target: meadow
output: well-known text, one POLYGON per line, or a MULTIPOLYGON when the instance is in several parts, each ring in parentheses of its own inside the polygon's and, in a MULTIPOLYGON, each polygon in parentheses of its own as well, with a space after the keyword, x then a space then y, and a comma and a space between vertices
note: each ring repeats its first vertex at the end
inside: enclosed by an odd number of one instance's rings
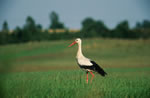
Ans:
MULTIPOLYGON (((77 50, 77 46, 69 47, 67 46, 75 40, 66 40, 38 42, 32 42, 21 44, 14 44, 10 45, 0 46, 0 95, 5 98, 67 98, 150 98, 150 76, 149 78, 150 70, 150 40, 130 40, 112 39, 108 39, 95 38, 91 39, 83 39, 83 54, 88 57, 95 61, 109 74, 105 77, 100 76, 100 75, 95 73, 94 81, 86 83, 86 73, 80 69, 76 63, 75 57, 77 50)), ((89 73, 89 79, 91 76, 89 73)))

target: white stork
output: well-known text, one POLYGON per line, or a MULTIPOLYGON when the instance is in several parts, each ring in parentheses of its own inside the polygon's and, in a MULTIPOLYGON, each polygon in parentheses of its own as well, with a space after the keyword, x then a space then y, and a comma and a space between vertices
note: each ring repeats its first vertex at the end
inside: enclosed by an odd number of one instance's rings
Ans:
POLYGON ((80 38, 77 38, 73 43, 68 46, 69 47, 73 46, 74 44, 78 44, 78 49, 76 58, 77 60, 77 62, 80 68, 85 70, 87 74, 87 78, 86 81, 88 84, 88 72, 90 72, 92 76, 92 77, 91 81, 93 79, 94 75, 92 72, 96 72, 103 76, 105 76, 107 73, 97 64, 93 61, 87 58, 82 54, 82 50, 81 45, 82 42, 80 38))

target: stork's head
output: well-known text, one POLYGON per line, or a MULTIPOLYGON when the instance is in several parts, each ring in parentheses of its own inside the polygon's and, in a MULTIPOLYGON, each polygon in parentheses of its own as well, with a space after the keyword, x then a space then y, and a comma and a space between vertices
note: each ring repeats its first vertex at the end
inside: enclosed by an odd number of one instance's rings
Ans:
POLYGON ((75 39, 75 41, 67 47, 70 47, 76 44, 77 42, 77 44, 81 44, 81 39, 80 38, 76 38, 78 39, 75 39))

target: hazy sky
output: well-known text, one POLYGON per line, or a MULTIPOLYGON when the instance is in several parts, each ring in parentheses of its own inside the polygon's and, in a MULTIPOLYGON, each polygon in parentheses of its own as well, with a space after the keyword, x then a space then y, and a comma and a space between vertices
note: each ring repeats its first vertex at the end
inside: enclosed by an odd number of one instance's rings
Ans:
POLYGON ((133 27, 138 20, 140 22, 146 19, 150 20, 150 0, 0 0, 0 30, 5 19, 6 20, 7 20, 10 29, 14 29, 17 25, 18 26, 22 27, 25 23, 27 16, 32 16, 34 20, 35 20, 37 24, 41 24, 44 28, 48 28, 50 23, 49 16, 49 14, 53 11, 54 11, 59 14, 60 21, 64 23, 66 27, 77 29, 81 28, 81 22, 87 17, 92 17, 93 19, 105 21, 103 22, 110 28, 114 28, 119 22, 124 20, 128 20, 131 26, 133 27))

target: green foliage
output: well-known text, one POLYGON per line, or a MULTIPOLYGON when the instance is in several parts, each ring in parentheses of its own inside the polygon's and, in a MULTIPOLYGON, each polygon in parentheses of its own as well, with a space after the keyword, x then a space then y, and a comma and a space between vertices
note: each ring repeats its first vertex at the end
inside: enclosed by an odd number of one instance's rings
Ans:
POLYGON ((150 21, 148 20, 144 20, 142 23, 138 22, 137 21, 136 27, 137 29, 142 28, 150 28, 150 21))
POLYGON ((37 27, 34 20, 31 16, 28 16, 26 20, 26 23, 23 28, 23 36, 26 42, 27 41, 31 41, 29 40, 33 41, 31 40, 35 41, 33 40, 38 40, 39 34, 38 29, 40 28, 37 28, 37 27))
POLYGON ((7 21, 4 21, 2 29, 2 32, 4 32, 8 33, 9 31, 9 29, 7 21))
POLYGON ((119 23, 116 27, 114 31, 115 32, 114 35, 115 37, 120 38, 129 38, 130 34, 128 21, 123 21, 119 23))
POLYGON ((150 21, 148 20, 144 20, 142 23, 138 22, 137 23, 134 29, 133 30, 136 36, 137 34, 138 38, 141 38, 146 39, 150 38, 150 21))
POLYGON ((9 34, 10 32, 9 31, 9 27, 7 21, 4 21, 3 25, 2 26, 2 31, 0 31, 0 44, 5 45, 3 44, 11 43, 11 35, 9 34))
POLYGON ((82 25, 82 33, 85 33, 83 35, 86 37, 93 37, 98 36, 105 37, 108 30, 104 23, 101 21, 95 21, 94 19, 90 18, 85 18, 87 19, 83 20, 82 25))
POLYGON ((54 12, 50 13, 50 21, 51 23, 48 30, 41 27, 43 26, 39 24, 36 24, 35 20, 30 16, 27 17, 25 25, 22 27, 16 27, 14 30, 10 31, 9 28, 7 21, 4 21, 2 29, 2 31, 0 31, 0 45, 2 45, 14 43, 22 43, 32 41, 54 40, 69 39, 78 38, 76 37, 85 38, 91 38, 95 37, 108 38, 130 39, 146 39, 150 38, 150 22, 149 20, 145 20, 142 22, 137 22, 136 26, 134 28, 130 28, 129 24, 127 20, 121 21, 114 29, 110 29, 106 26, 102 20, 94 20, 93 18, 89 17, 86 18, 81 22, 82 26, 81 31, 73 32, 68 32, 70 31, 66 29, 63 23, 59 21, 59 16, 56 12, 52 11, 54 12), (63 30, 63 32, 60 32, 56 30, 63 30), (49 29, 50 29, 54 32, 49 32, 51 31, 49 29))
POLYGON ((47 38, 44 36, 47 36, 47 32, 46 31, 43 35, 42 28, 43 27, 39 24, 36 24, 34 20, 31 16, 28 16, 26 20, 26 23, 23 28, 17 27, 16 28, 12 34, 11 34, 13 38, 13 42, 15 43, 19 43, 31 41, 39 41, 45 39, 43 38, 47 38))
POLYGON ((49 28, 52 29, 63 29, 64 28, 64 24, 60 22, 59 21, 59 17, 57 13, 53 11, 50 15, 51 24, 49 28))
POLYGON ((0 44, 3 45, 8 43, 8 37, 9 37, 8 33, 2 32, 0 32, 0 44))

